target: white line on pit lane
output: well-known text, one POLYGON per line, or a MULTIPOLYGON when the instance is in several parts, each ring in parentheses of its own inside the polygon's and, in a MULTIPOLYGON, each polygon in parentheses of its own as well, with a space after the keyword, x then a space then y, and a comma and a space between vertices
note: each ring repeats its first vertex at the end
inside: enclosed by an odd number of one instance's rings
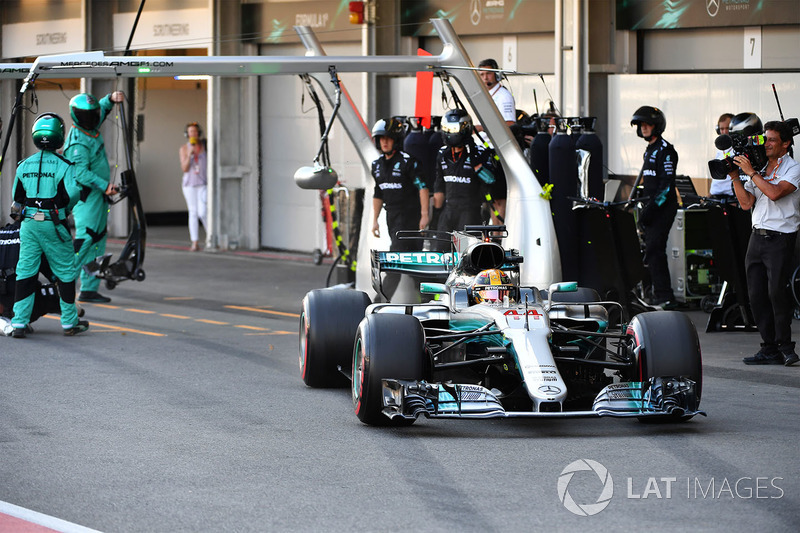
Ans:
POLYGON ((62 533, 101 533, 98 531, 54 517, 40 513, 6 502, 0 501, 0 512, 62 533))

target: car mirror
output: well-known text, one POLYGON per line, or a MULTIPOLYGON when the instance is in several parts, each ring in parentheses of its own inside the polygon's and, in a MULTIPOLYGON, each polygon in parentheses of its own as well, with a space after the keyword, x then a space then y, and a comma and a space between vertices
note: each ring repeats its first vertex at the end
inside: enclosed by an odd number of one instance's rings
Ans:
POLYGON ((314 164, 314 167, 302 167, 295 172, 294 179, 297 185, 302 189, 321 190, 326 190, 334 187, 338 181, 338 174, 332 168, 314 164))
POLYGON ((554 283, 549 286, 548 293, 548 308, 550 308, 552 304, 553 296, 554 292, 576 292, 578 288, 578 282, 572 281, 570 282, 560 282, 554 283))
POLYGON ((425 282, 420 284, 420 294, 447 294, 447 289, 445 284, 439 283, 429 283, 425 282))

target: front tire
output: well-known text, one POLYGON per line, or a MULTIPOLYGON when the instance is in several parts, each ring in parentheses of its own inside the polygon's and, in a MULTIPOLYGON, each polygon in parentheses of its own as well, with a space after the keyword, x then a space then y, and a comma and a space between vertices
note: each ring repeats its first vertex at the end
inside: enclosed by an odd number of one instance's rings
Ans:
POLYGON ((299 363, 302 380, 310 387, 320 388, 346 387, 348 383, 347 377, 338 371, 338 367, 350 369, 353 350, 353 343, 359 324, 371 302, 366 292, 347 289, 327 289, 308 292, 303 300, 300 320, 299 341, 299 363))
POLYGON ((629 327, 633 337, 633 347, 635 351, 638 347, 637 375, 631 376, 632 380, 645 382, 654 377, 687 377, 695 382, 695 391, 698 407, 702 393, 702 361, 698 336, 695 327, 685 314, 674 311, 655 311, 636 315, 632 320, 629 327))
POLYGON ((353 360, 352 395, 356 414, 361 421, 369 425, 388 426, 407 426, 413 424, 414 420, 399 418, 391 419, 383 413, 383 392, 382 379, 395 379, 422 380, 425 374, 424 355, 424 331, 418 319, 411 315, 389 314, 370 314, 359 325, 354 348, 353 360))

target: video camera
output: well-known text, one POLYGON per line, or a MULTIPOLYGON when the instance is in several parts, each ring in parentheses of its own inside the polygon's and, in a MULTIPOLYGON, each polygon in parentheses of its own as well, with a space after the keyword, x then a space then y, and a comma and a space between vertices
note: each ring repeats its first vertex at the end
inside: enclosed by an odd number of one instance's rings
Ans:
MULTIPOLYGON (((731 132, 731 134, 724 134, 717 137, 714 143, 716 148, 724 152, 732 149, 734 156, 743 155, 747 157, 754 168, 761 168, 766 165, 767 159, 764 147, 765 137, 762 132, 752 135, 742 135, 741 133, 731 132)), ((712 178, 720 180, 725 179, 731 171, 738 168, 734 162, 732 156, 728 156, 723 159, 715 159, 708 161, 709 170, 712 178)))

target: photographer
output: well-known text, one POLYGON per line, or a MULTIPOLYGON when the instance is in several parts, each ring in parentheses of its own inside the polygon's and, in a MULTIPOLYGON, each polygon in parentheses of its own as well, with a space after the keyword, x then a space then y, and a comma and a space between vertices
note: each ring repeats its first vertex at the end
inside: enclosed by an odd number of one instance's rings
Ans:
POLYGON ((773 121, 766 123, 764 144, 767 162, 764 168, 754 169, 748 157, 740 153, 732 159, 737 168, 728 173, 733 181, 734 191, 742 209, 752 210, 752 233, 749 241, 745 263, 749 298, 758 329, 762 338, 761 349, 754 355, 743 359, 744 363, 750 365, 783 364, 789 367, 800 360, 794 350, 795 343, 791 341, 792 297, 787 288, 792 272, 792 258, 798 229, 800 225, 800 198, 797 193, 800 182, 800 165, 788 154, 793 132, 785 122, 773 121), (744 183, 739 177, 739 170, 750 179, 744 183))

